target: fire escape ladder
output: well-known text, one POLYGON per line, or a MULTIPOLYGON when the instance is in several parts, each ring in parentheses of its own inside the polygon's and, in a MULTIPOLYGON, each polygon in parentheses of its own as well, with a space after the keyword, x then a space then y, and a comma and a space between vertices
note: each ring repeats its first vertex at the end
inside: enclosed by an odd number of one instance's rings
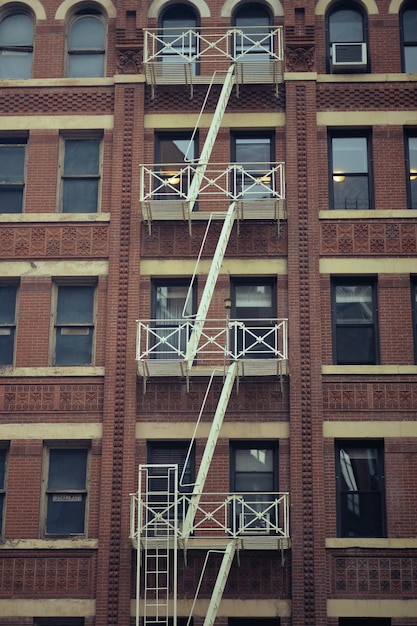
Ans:
POLYGON ((213 626, 215 620, 230 570, 236 550, 236 540, 232 540, 226 547, 223 555, 222 562, 217 574, 217 578, 203 625, 204 626, 213 626))
POLYGON ((222 120, 235 80, 234 71, 236 66, 232 64, 227 71, 213 117, 205 142, 200 155, 198 164, 196 167, 194 175, 188 191, 187 199, 189 214, 193 209, 199 193, 201 183, 203 179, 222 120))
POLYGON ((237 371, 238 364, 235 360, 228 368, 221 393, 210 430, 192 494, 189 503, 186 515, 183 523, 181 537, 181 542, 185 548, 189 537, 193 529, 194 520, 200 501, 204 489, 205 483, 219 435, 232 390, 237 371))

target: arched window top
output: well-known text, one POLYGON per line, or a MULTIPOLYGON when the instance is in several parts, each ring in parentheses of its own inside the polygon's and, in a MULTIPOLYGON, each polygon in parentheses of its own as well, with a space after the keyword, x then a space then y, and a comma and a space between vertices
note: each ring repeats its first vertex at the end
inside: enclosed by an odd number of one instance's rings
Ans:
POLYGON ((179 26, 192 28, 198 26, 198 14, 192 6, 185 4, 175 4, 167 7, 161 14, 160 18, 161 26, 164 28, 175 28, 179 26))
POLYGON ((0 21, 0 79, 26 79, 31 77, 32 67, 33 43, 33 31, 34 27, 32 18, 27 12, 16 12, 7 15, 0 21))
POLYGON ((233 14, 233 25, 239 27, 268 26, 271 24, 271 14, 269 10, 265 5, 258 3, 247 3, 249 4, 240 5, 233 14))
POLYGON ((100 11, 87 9, 77 12, 70 21, 69 29, 68 48, 68 76, 73 77, 99 77, 104 75, 105 45, 106 34, 105 31, 105 21, 100 11))
POLYGON ((108 18, 116 18, 116 10, 111 0, 94 0, 94 2, 82 3, 78 0, 64 0, 55 12, 55 20, 67 20, 72 15, 79 14, 81 8, 85 9, 91 13, 97 10, 108 18))
POLYGON ((415 2, 408 2, 403 5, 400 14, 402 48, 402 57, 403 71, 409 73, 417 73, 417 7, 415 2))
MULTIPOLYGON (((356 6, 361 9, 368 15, 377 15, 379 12, 378 7, 375 0, 362 0, 355 3, 355 7, 356 6)), ((333 9, 334 5, 333 0, 318 0, 315 9, 315 15, 324 15, 329 13, 333 9)))
POLYGON ((328 18, 329 38, 331 43, 348 42, 364 42, 364 15, 362 10, 355 5, 339 5, 329 11, 328 18))

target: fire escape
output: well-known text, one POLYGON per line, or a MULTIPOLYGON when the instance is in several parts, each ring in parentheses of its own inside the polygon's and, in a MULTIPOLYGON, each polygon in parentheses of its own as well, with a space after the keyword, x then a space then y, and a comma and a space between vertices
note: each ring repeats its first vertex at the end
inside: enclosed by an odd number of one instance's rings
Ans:
MULTIPOLYGON (((206 220, 208 233, 213 219, 222 220, 222 227, 196 315, 179 320, 175 327, 164 328, 160 320, 139 320, 137 326, 137 374, 142 379, 144 394, 148 378, 180 376, 189 384, 193 376, 208 379, 207 391, 197 420, 189 453, 198 434, 203 410, 214 380, 222 380, 222 388, 192 492, 185 494, 178 491, 183 479, 177 465, 139 465, 138 493, 132 494, 131 537, 137 552, 136 625, 142 616, 144 626, 155 624, 167 626, 169 618, 176 624, 178 550, 187 551, 193 549, 206 550, 206 564, 212 553, 221 553, 222 559, 203 626, 213 625, 235 554, 243 549, 283 550, 289 546, 289 505, 287 493, 262 494, 206 493, 205 484, 232 390, 243 376, 271 376, 282 378, 287 366, 287 319, 257 320, 256 329, 250 320, 209 319, 207 315, 233 226, 242 219, 274 219, 278 223, 285 218, 284 163, 271 163, 265 170, 265 164, 211 163, 212 150, 233 88, 238 92, 246 84, 274 84, 277 90, 282 78, 283 47, 281 27, 273 27, 253 33, 239 29, 203 29, 178 32, 145 31, 144 68, 153 96, 158 85, 187 84, 192 98, 195 85, 221 85, 221 91, 206 139, 198 160, 174 164, 167 175, 161 164, 141 165, 141 197, 142 217, 151 230, 153 221, 184 219, 191 233, 193 220, 206 220)), ((191 610, 191 618, 201 584, 200 580, 191 610)))

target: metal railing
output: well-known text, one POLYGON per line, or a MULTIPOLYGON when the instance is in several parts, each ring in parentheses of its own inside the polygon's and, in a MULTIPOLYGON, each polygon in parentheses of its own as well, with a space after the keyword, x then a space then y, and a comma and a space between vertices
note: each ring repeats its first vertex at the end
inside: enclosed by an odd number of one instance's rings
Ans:
MULTIPOLYGON (((233 320, 207 319, 205 323, 196 352, 196 358, 199 364, 203 364, 206 359, 211 362, 217 358, 235 360, 257 358, 271 358, 283 361, 287 359, 287 319, 273 320, 254 319, 250 320, 233 320)), ((154 319, 137 322, 137 334, 136 357, 137 361, 150 359, 185 360, 187 343, 196 320, 162 320, 154 319)))
MULTIPOLYGON (((273 535, 283 538, 289 538, 289 494, 285 492, 257 493, 233 493, 229 494, 215 493, 205 493, 201 495, 191 531, 195 537, 201 536, 238 538, 247 535, 273 535)), ((191 494, 181 494, 167 503, 167 498, 156 493, 147 495, 146 500, 142 500, 137 493, 131 494, 131 539, 138 541, 142 538, 151 538, 182 537, 181 522, 185 517, 192 498, 191 494)))

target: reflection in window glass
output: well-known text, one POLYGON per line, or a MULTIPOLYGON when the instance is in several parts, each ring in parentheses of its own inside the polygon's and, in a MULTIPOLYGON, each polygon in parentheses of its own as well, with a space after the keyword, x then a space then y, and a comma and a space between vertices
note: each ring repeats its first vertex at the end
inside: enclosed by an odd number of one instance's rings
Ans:
POLYGON ((272 136, 246 136, 234 136, 234 158, 235 162, 243 167, 243 171, 236 170, 234 184, 235 194, 238 199, 253 200, 265 199, 271 197, 271 189, 275 189, 274 175, 271 171, 272 167, 272 136))
POLYGON ((413 7, 411 5, 405 9, 402 14, 402 24, 403 46, 403 59, 404 71, 408 73, 417 73, 417 8, 413 7))
POLYGON ((26 79, 31 77, 32 69, 33 41, 33 22, 29 15, 22 13, 18 13, 6 16, 0 23, 0 79, 26 79))
POLYGON ((75 140, 65 140, 64 172, 62 178, 62 211, 65 213, 90 213, 97 212, 98 206, 98 197, 100 176, 99 172, 100 164, 100 140, 96 139, 82 140, 83 139, 75 140))
POLYGON ((197 155, 197 140, 195 136, 192 140, 190 134, 186 133, 164 133, 156 135, 156 160, 159 165, 159 177, 155 181, 156 188, 155 195, 156 199, 164 200, 186 198, 192 178, 191 171, 187 168, 187 164, 194 161, 197 155))
POLYGON ((68 77, 99 77, 104 76, 105 44, 105 29, 103 21, 97 16, 89 15, 85 15, 76 18, 72 24, 70 29, 68 53, 69 58, 68 77))
POLYGON ((368 141, 367 137, 353 137, 332 137, 331 142, 331 157, 332 161, 331 168, 333 199, 333 209, 370 209, 369 173, 368 156, 368 141))
POLYGON ((409 166, 408 179, 408 190, 409 200, 408 202, 409 208, 417 209, 417 137, 408 137, 408 162, 409 166))

